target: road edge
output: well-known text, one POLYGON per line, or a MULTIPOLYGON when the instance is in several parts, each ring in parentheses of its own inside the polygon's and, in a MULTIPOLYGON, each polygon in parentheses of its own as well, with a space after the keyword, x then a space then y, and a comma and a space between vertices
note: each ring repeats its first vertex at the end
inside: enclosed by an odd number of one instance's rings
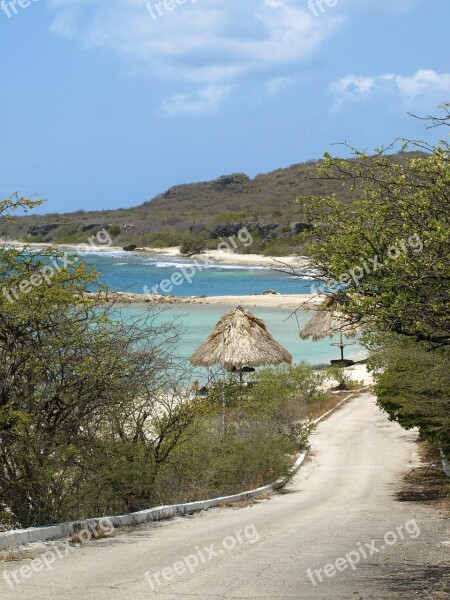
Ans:
MULTIPOLYGON (((50 526, 0 532, 0 551, 8 550, 32 543, 49 541, 71 537, 81 530, 86 529, 93 531, 103 529, 105 521, 114 528, 138 526, 150 522, 170 519, 179 516, 187 515, 217 507, 223 504, 235 504, 251 498, 258 498, 268 493, 282 489, 297 474, 307 455, 308 449, 298 455, 288 475, 271 484, 247 491, 227 496, 210 499, 172 505, 166 505, 132 513, 63 523, 50 526)), ((352 392, 326 413, 313 421, 316 425, 336 411, 346 402, 371 388, 371 385, 352 392)))

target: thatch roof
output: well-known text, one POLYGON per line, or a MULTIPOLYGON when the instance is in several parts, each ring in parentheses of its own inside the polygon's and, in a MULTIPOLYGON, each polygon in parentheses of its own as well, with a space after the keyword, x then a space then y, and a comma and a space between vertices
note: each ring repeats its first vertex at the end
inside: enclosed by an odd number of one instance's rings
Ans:
POLYGON ((208 338, 193 354, 190 359, 191 364, 195 366, 210 366, 224 363, 225 368, 230 371, 234 368, 241 369, 245 366, 254 367, 287 363, 292 363, 292 356, 286 349, 273 339, 267 330, 264 322, 240 306, 224 315, 218 322, 213 332, 208 338))
POLYGON ((340 333, 346 337, 354 337, 357 333, 357 327, 349 324, 348 319, 343 312, 337 310, 333 310, 337 305, 337 301, 333 296, 325 300, 315 311, 316 313, 300 332, 300 338, 305 339, 311 338, 315 342, 327 337, 331 338, 340 333))

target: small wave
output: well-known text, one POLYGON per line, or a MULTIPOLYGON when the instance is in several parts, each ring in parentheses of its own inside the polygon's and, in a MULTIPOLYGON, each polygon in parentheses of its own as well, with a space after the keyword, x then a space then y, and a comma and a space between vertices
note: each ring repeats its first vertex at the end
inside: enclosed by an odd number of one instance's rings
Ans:
POLYGON ((270 271, 271 269, 263 266, 247 265, 209 265, 205 268, 208 268, 222 270, 245 270, 249 271, 258 270, 265 270, 270 271))
POLYGON ((180 268, 186 266, 183 264, 181 264, 173 262, 145 262, 147 263, 142 263, 147 266, 151 266, 155 268, 180 268))
POLYGON ((102 257, 106 259, 115 258, 122 258, 131 254, 130 252, 120 251, 110 251, 106 250, 102 251, 88 250, 85 251, 82 247, 80 254, 83 256, 89 257, 91 256, 102 257))
POLYGON ((160 261, 154 262, 144 262, 143 265, 150 266, 156 268, 166 268, 181 269, 192 268, 200 270, 217 270, 221 271, 232 270, 242 270, 246 271, 261 270, 271 270, 263 266, 229 265, 204 263, 200 259, 197 263, 193 262, 179 262, 181 261, 165 262, 160 261))

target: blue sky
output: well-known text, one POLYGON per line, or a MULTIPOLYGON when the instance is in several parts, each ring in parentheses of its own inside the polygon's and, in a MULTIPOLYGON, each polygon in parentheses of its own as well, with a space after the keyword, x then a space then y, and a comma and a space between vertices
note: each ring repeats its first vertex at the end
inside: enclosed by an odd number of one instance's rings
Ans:
POLYGON ((0 14, 1 80, 0 198, 17 191, 49 200, 41 212, 115 208, 138 205, 175 184, 213 179, 227 173, 245 171, 249 176, 319 157, 327 150, 343 153, 329 144, 345 141, 358 148, 373 149, 400 136, 432 139, 438 135, 406 113, 433 114, 437 105, 450 98, 450 2, 446 0, 322 0, 267 0, 165 0, 165 4, 143 0, 20 0, 23 7, 5 0, 0 14))

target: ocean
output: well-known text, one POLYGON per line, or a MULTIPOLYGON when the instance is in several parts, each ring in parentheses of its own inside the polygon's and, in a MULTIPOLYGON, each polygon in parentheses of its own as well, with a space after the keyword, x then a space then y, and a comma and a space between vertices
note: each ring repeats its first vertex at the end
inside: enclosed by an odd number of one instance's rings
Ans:
POLYGON ((93 252, 85 256, 84 261, 95 267, 101 274, 101 280, 117 291, 139 293, 150 293, 153 287, 160 285, 163 280, 167 280, 177 271, 181 273, 183 269, 189 272, 196 271, 190 283, 185 277, 181 284, 174 287, 170 293, 179 297, 200 296, 242 295, 259 294, 269 289, 284 294, 310 293, 313 281, 295 276, 293 273, 284 273, 279 270, 269 269, 262 267, 252 267, 233 265, 206 265, 200 260, 201 271, 191 259, 178 259, 122 252, 93 252))
MULTIPOLYGON (((311 280, 267 268, 226 265, 215 265, 196 272, 191 283, 184 279, 182 284, 173 288, 172 294, 179 297, 198 296, 236 296, 262 293, 269 289, 284 294, 311 293, 311 280)), ((142 293, 170 278, 174 273, 193 266, 193 261, 113 251, 86 255, 85 261, 96 268, 100 275, 100 280, 116 291, 142 293)), ((300 310, 296 312, 290 309, 249 307, 252 313, 264 320, 271 335, 292 354, 294 363, 305 360, 316 366, 329 364, 330 359, 339 358, 339 349, 330 345, 339 339, 326 339, 316 342, 300 340, 299 331, 314 314, 300 310)), ((211 332, 222 315, 232 309, 232 306, 178 304, 170 305, 157 317, 157 322, 176 320, 184 332, 177 348, 177 355, 185 361, 211 332)), ((148 305, 135 305, 121 309, 122 318, 132 318, 141 313, 149 310, 148 305)), ((358 359, 362 356, 363 350, 357 343, 346 348, 346 358, 358 359)))

